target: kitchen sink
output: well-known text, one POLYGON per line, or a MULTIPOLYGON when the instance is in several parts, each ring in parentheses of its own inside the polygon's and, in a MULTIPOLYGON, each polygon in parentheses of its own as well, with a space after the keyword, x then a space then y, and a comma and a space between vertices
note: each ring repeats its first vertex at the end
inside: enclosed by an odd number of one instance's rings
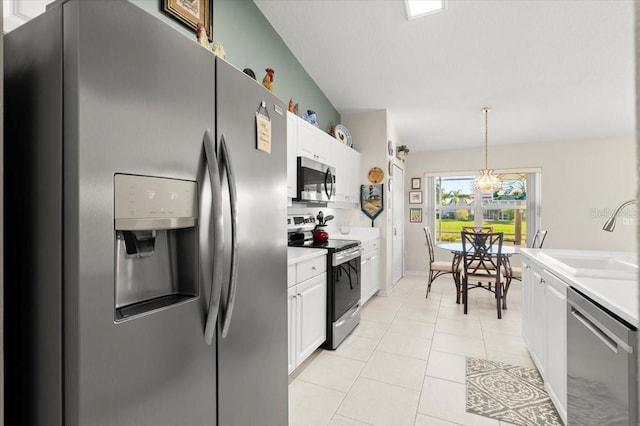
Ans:
POLYGON ((561 251, 553 253, 540 252, 538 256, 550 262, 574 276, 628 280, 636 280, 638 276, 638 268, 637 259, 634 254, 626 253, 584 253, 568 251, 561 251))

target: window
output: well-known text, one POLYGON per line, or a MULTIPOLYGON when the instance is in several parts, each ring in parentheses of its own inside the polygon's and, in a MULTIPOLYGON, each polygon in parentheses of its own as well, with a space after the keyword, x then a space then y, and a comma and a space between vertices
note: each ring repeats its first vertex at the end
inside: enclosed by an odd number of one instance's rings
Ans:
POLYGON ((540 227, 539 206, 539 171, 523 171, 509 171, 498 173, 502 183, 502 188, 491 193, 473 192, 470 186, 476 176, 471 173, 444 175, 426 175, 428 204, 432 204, 433 208, 427 207, 427 221, 432 224, 434 236, 437 241, 461 241, 460 233, 464 227, 492 226, 494 232, 504 232, 504 242, 520 246, 527 246, 528 229, 536 229, 540 227))
POLYGON ((417 18, 425 15, 441 11, 444 9, 444 0, 405 0, 408 18, 411 19, 417 18))

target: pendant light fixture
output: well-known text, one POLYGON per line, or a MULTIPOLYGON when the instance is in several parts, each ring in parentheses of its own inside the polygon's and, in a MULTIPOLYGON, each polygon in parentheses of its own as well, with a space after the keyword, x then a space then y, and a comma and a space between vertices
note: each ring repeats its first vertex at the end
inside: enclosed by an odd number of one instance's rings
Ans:
POLYGON ((471 185, 472 192, 479 191, 484 193, 496 191, 502 187, 502 183, 497 176, 493 175, 493 170, 488 169, 488 114, 491 110, 490 107, 484 107, 482 110, 485 116, 485 146, 484 150, 485 156, 484 170, 481 170, 479 176, 475 178, 471 185))

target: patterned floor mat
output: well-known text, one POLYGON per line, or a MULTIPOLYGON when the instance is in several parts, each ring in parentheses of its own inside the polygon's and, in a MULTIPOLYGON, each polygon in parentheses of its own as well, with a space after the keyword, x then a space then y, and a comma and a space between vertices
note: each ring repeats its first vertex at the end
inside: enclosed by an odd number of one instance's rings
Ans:
POLYGON ((544 388, 544 383, 538 372, 534 369, 481 359, 467 358, 466 363, 466 411, 475 414, 524 426, 562 426, 563 424, 557 412, 544 388))

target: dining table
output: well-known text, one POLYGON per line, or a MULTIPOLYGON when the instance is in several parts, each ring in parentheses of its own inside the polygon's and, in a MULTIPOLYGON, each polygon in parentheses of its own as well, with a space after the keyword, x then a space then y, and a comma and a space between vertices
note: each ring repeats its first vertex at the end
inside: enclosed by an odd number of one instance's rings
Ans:
MULTIPOLYGON (((462 242, 448 242, 446 243, 441 243, 436 245, 438 248, 450 251, 455 255, 461 255, 464 251, 462 242)), ((520 254, 519 246, 512 246, 502 245, 502 255, 507 257, 511 257, 515 254, 520 254)), ((468 251, 472 252, 472 248, 468 247, 468 251)), ((492 251, 493 249, 496 247, 491 247, 492 251)), ((488 252, 491 253, 491 251, 488 252)))

